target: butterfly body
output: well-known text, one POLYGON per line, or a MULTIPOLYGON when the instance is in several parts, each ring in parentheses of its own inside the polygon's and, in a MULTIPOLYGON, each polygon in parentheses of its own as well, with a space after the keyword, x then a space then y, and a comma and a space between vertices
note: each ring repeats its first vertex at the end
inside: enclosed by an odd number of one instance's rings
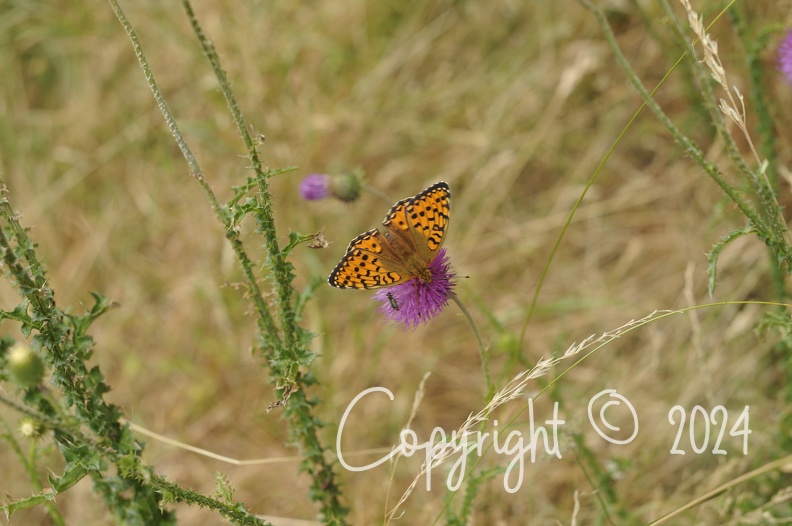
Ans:
POLYGON ((401 200, 392 207, 383 222, 385 232, 373 229, 358 236, 351 241, 344 256, 327 279, 330 285, 339 288, 374 289, 391 286, 416 278, 426 283, 433 281, 429 266, 442 246, 448 225, 450 212, 450 192, 446 182, 438 182, 415 196, 401 200))

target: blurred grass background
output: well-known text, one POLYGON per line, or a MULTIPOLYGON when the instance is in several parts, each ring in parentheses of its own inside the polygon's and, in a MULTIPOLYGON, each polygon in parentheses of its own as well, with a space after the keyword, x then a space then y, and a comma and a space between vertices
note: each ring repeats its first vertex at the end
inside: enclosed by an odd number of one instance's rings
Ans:
MULTIPOLYGON (((326 251, 295 250, 296 287, 329 273, 352 237, 381 223, 389 205, 369 195, 349 206, 333 200, 307 204, 298 198, 298 181, 307 173, 364 169, 369 183, 397 201, 441 179, 450 183, 454 207, 446 246, 461 279, 457 293, 472 311, 489 346, 498 387, 540 358, 657 309, 707 303, 704 253, 726 232, 744 223, 713 182, 689 161, 648 111, 632 125, 586 197, 556 255, 522 347, 516 345, 536 283, 567 214, 612 143, 641 102, 615 63, 594 19, 575 2, 435 2, 194 2, 196 15, 214 41, 249 125, 267 137, 260 149, 269 167, 299 167, 271 181, 280 233, 323 231, 332 244, 326 251)), ((309 520, 316 515, 278 412, 264 413, 275 398, 265 371, 250 354, 256 328, 237 284, 240 274, 222 231, 163 123, 126 37, 108 6, 4 0, 0 5, 0 175, 24 224, 32 227, 60 305, 82 310, 95 289, 120 304, 93 326, 96 359, 114 390, 108 396, 135 423, 178 440, 236 458, 281 458, 268 466, 230 466, 147 439, 146 460, 172 481, 212 494, 216 469, 227 473, 239 500, 259 514, 309 520)), ((569 524, 579 490, 578 522, 595 524, 604 514, 572 442, 577 431, 600 466, 609 467, 616 500, 609 509, 617 521, 644 523, 779 455, 778 423, 788 412, 774 342, 753 333, 765 308, 729 306, 663 320, 614 342, 574 369, 537 404, 537 422, 550 417, 551 400, 561 401, 563 459, 544 458, 527 468, 521 491, 505 493, 501 475, 486 483, 473 507, 478 524, 569 524), (669 455, 676 432, 666 415, 674 404, 727 407, 734 417, 749 404, 752 432, 748 456, 726 441, 727 455, 669 455), (608 387, 628 396, 641 418, 638 438, 627 447, 603 443, 587 425, 587 399, 608 387)), ((387 326, 368 294, 321 287, 304 312, 304 323, 314 332, 315 372, 326 443, 332 444, 345 407, 361 390, 378 385, 394 391, 395 403, 376 397, 359 406, 345 428, 345 452, 395 445, 423 373, 432 371, 413 429, 426 438, 436 425, 452 430, 484 405, 485 387, 473 334, 454 305, 433 323, 408 334, 387 326)), ((247 159, 214 80, 177 2, 124 3, 170 106, 214 189, 222 200, 249 174, 247 159)), ((617 39, 646 85, 653 87, 683 51, 656 2, 606 2, 617 39)), ((725 250, 714 300, 776 300, 767 252, 758 240, 747 236, 725 250)), ((420 468, 420 459, 402 459, 392 481, 386 465, 364 473, 341 472, 352 525, 381 523, 388 486, 392 506, 420 468)), ((725 158, 687 69, 681 66, 658 92, 657 101, 715 162, 725 158)), ((702 505, 676 524, 725 524, 766 503, 779 480, 767 476, 702 505)), ((791 165, 792 92, 775 69, 773 50, 767 50, 763 80, 782 150, 777 169, 791 165)), ((105 524, 109 516, 86 479, 56 501, 71 524, 105 524)), ((730 81, 748 91, 744 53, 725 19, 713 28, 730 81)), ((408 524, 429 524, 442 511, 444 472, 438 472, 431 493, 418 488, 406 505, 408 524)), ((756 32, 789 16, 789 2, 767 1, 738 4, 756 32)), ((31 492, 22 469, 8 449, 0 449, 3 493, 18 498, 31 492)), ((220 523, 219 517, 186 506, 178 515, 187 524, 220 523)), ((20 301, 7 282, 0 284, 0 307, 10 309, 20 301)), ((261 244, 247 224, 246 243, 262 262, 261 244)), ((41 509, 18 515, 18 524, 45 521, 41 509)), ((722 3, 695 6, 710 20, 722 3)), ((506 457, 488 454, 487 465, 506 465, 506 457)), ((502 422, 523 406, 511 403, 500 416, 502 422)), ((782 181, 779 200, 789 204, 789 185, 782 181)), ((50 469, 59 471, 59 456, 53 451, 50 469)), ((12 422, 17 417, 3 406, 0 415, 12 422)))

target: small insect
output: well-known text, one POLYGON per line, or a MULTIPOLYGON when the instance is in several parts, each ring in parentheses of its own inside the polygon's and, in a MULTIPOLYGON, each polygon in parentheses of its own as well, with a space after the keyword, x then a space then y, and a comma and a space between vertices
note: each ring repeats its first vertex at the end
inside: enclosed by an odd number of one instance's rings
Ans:
POLYGON ((388 292, 387 297, 393 310, 399 311, 399 307, 397 302, 392 293, 388 292))

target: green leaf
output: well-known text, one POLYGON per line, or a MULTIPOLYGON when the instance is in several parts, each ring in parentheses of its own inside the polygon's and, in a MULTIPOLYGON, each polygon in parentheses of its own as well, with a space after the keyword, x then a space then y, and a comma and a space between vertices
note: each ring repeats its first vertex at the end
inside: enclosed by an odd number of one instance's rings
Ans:
POLYGON ((10 319, 21 323, 21 330, 25 337, 29 337, 33 329, 39 327, 30 316, 28 312, 29 301, 25 300, 14 308, 12 311, 8 311, 0 310, 0 320, 6 319, 10 319))
POLYGON ((234 209, 239 201, 254 188, 256 187, 257 183, 256 179, 252 177, 248 177, 246 182, 244 184, 237 186, 232 186, 232 190, 234 191, 234 194, 227 204, 229 209, 234 209))
POLYGON ((314 236, 307 234, 301 234, 297 232, 291 231, 289 233, 289 242, 281 251, 284 258, 289 256, 295 247, 300 244, 309 240, 314 236))
MULTIPOLYGON (((94 304, 84 315, 75 315, 65 314, 74 329, 75 335, 74 342, 78 343, 81 337, 86 334, 91 324, 102 315, 117 305, 107 298, 96 292, 89 292, 94 299, 94 304)), ((90 343, 84 343, 80 346, 84 348, 89 347, 93 343, 91 339, 90 343)))
POLYGON ((127 478, 134 478, 137 474, 139 459, 134 453, 131 452, 120 457, 116 463, 120 476, 127 478))
POLYGON ((71 465, 78 465, 87 471, 101 471, 105 468, 105 464, 102 459, 101 450, 94 450, 86 444, 78 444, 71 442, 61 435, 58 439, 58 446, 67 462, 66 470, 69 470, 71 465))
POLYGON ((0 360, 4 359, 2 358, 8 350, 16 344, 16 341, 8 335, 3 335, 5 336, 0 337, 0 360))
POLYGON ((709 277, 708 282, 708 292, 712 297, 716 283, 716 267, 718 258, 725 247, 730 243, 738 238, 755 232, 754 228, 750 225, 740 229, 733 230, 721 238, 719 242, 715 244, 710 252, 706 254, 708 264, 707 273, 709 277))
POLYGON ((5 513, 8 520, 14 512, 31 508, 45 503, 54 500, 56 493, 47 493, 43 494, 35 495, 25 499, 21 499, 7 504, 1 507, 5 513))
POLYGON ((93 297, 95 302, 93 307, 91 308, 90 313, 96 317, 104 313, 108 310, 113 307, 112 303, 109 299, 102 295, 96 292, 91 291, 90 294, 93 297))
POLYGON ((73 486, 88 474, 88 471, 85 467, 78 463, 71 463, 66 465, 63 476, 57 477, 48 474, 48 481, 57 494, 67 490, 73 486))
POLYGON ((228 504, 233 504, 233 489, 227 477, 224 473, 217 471, 215 474, 215 490, 217 499, 228 504))

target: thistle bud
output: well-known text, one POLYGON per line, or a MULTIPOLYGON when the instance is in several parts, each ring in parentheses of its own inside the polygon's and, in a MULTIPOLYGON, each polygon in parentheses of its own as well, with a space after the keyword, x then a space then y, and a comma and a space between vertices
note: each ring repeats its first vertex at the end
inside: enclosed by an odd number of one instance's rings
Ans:
POLYGON ((44 426, 42 426, 40 422, 30 417, 24 417, 19 422, 19 433, 23 436, 30 439, 36 439, 42 436, 45 430, 44 426))
POLYGON ((36 352, 21 344, 16 344, 9 351, 7 362, 9 367, 11 379, 21 387, 26 388, 32 387, 38 385, 41 381, 44 375, 44 365, 40 357, 36 352))
POLYGON ((331 184, 332 195, 338 199, 345 202, 352 202, 358 199, 362 193, 363 185, 363 175, 361 171, 357 170, 334 177, 331 184))

